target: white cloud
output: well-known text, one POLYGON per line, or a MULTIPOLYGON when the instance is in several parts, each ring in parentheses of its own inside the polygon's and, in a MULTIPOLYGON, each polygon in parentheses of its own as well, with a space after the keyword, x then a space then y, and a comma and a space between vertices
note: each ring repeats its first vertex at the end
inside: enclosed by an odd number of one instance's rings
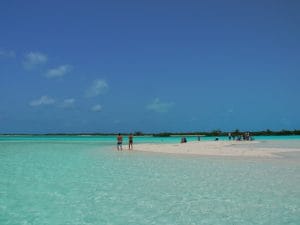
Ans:
POLYGON ((120 124, 122 122, 119 120, 114 120, 113 123, 116 124, 120 124))
POLYGON ((33 100, 28 104, 31 106, 36 106, 47 105, 51 105, 55 103, 55 100, 53 98, 46 96, 41 96, 39 99, 33 100))
POLYGON ((59 66, 59 67, 48 70, 47 74, 46 72, 46 77, 51 78, 57 78, 62 77, 67 74, 67 73, 71 71, 72 67, 71 65, 61 65, 63 66, 59 66))
POLYGON ((286 127, 291 127, 292 123, 291 122, 288 118, 284 117, 283 116, 280 120, 280 123, 286 127))
POLYGON ((31 69, 39 65, 45 64, 48 60, 48 58, 45 54, 38 52, 31 52, 27 54, 26 54, 24 59, 23 64, 26 69, 31 69))
POLYGON ((147 109, 155 112, 161 113, 168 112, 170 109, 174 104, 170 102, 162 102, 158 99, 160 98, 156 98, 155 100, 154 98, 154 101, 146 106, 147 109))
POLYGON ((95 112, 99 112, 102 111, 102 106, 99 104, 95 105, 91 108, 91 111, 95 112))
POLYGON ((193 122, 198 121, 198 118, 196 117, 192 117, 188 120, 186 121, 189 122, 193 122))
POLYGON ((94 97, 104 93, 108 90, 108 85, 106 81, 101 79, 97 79, 99 80, 95 80, 91 86, 90 86, 86 92, 86 97, 94 97))
POLYGON ((75 100, 74 98, 68 98, 70 99, 65 99, 61 105, 62 108, 71 109, 69 108, 74 108, 75 100))
POLYGON ((14 51, 10 50, 6 51, 4 50, 0 50, 0 58, 3 58, 1 57, 6 58, 15 58, 16 55, 14 51))
POLYGON ((233 109, 229 108, 228 110, 227 108, 227 113, 233 113, 235 111, 233 109))

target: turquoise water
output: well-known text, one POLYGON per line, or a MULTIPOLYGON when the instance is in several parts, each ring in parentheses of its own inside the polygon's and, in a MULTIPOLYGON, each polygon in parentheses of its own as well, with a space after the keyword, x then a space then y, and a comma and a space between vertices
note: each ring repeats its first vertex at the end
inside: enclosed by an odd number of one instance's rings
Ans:
POLYGON ((118 152, 112 149, 116 137, 106 137, 100 140, 94 137, 38 137, 15 137, 11 139, 6 137, 0 141, 0 224, 6 225, 25 224, 65 225, 106 224, 168 224, 172 225, 201 224, 227 225, 232 224, 270 224, 275 225, 300 224, 300 165, 299 156, 286 157, 282 159, 252 159, 199 157, 133 152, 118 152))
MULTIPOLYGON (((85 135, 75 135, 71 136, 61 135, 21 135, 0 135, 0 141, 40 141, 73 141, 73 142, 77 141, 98 142, 110 144, 114 144, 116 141, 116 136, 107 136, 85 135)), ((173 137, 161 137, 143 136, 134 137, 134 142, 139 143, 176 143, 180 142, 181 138, 180 136, 176 137, 172 136, 173 137)), ((300 135, 294 135, 292 136, 254 136, 254 140, 300 140, 300 135)), ((215 140, 216 137, 201 137, 201 141, 210 141, 215 140)), ((199 139, 194 136, 186 136, 187 141, 196 141, 199 139)), ((221 137, 217 137, 221 140, 228 140, 228 136, 223 136, 221 137)), ((128 141, 128 137, 124 136, 124 141, 128 141)))

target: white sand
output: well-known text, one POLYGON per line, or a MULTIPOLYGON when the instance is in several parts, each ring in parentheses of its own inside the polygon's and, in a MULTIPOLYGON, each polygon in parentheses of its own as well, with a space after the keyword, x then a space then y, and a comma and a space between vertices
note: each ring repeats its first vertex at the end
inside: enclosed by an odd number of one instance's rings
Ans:
POLYGON ((299 152, 300 154, 300 149, 296 149, 270 148, 261 148, 254 145, 259 142, 255 141, 249 142, 240 141, 242 142, 234 141, 199 141, 193 142, 173 144, 134 144, 134 150, 136 151, 155 152, 160 153, 183 154, 190 154, 206 156, 232 156, 255 157, 279 157, 278 153, 293 152, 299 152))

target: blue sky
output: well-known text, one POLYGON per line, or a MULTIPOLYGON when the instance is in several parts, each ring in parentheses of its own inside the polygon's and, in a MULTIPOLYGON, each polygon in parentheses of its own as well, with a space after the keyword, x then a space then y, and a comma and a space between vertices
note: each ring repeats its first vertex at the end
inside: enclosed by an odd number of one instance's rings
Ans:
POLYGON ((300 28, 300 1, 119 1, 21 1, 5 0, 0 2, 0 133, 100 132, 132 132, 136 131, 151 132, 176 131, 208 131, 216 129, 227 130, 300 129, 300 28))

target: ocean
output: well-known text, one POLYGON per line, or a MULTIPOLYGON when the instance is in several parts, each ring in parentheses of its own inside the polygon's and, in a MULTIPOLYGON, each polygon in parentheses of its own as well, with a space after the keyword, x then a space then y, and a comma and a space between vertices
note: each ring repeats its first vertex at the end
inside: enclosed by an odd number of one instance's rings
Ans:
MULTIPOLYGON (((179 225, 202 224, 227 225, 231 224, 246 225, 250 224, 295 225, 300 224, 300 162, 297 157, 293 155, 278 159, 263 159, 224 157, 210 157, 188 156, 127 151, 119 152, 115 150, 115 136, 0 136, 0 225, 15 225, 19 224, 28 225, 85 225, 108 224, 112 225, 135 224, 166 224, 179 225)), ((276 147, 281 147, 292 142, 291 147, 299 147, 300 136, 291 137, 256 137, 262 141, 258 144, 276 147)), ((162 138, 140 137, 135 138, 135 142, 147 142, 170 143, 179 142, 180 137, 162 138)), ((188 137, 188 141, 196 140, 196 137, 188 137)), ((215 140, 204 137, 200 140, 215 140)))

